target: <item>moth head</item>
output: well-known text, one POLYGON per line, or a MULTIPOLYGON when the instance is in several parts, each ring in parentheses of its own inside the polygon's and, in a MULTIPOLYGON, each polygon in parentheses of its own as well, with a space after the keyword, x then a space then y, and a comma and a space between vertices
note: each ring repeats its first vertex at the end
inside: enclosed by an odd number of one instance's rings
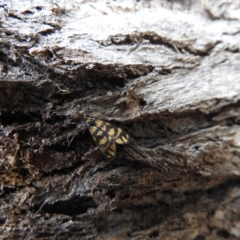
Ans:
POLYGON ((84 116, 84 120, 88 126, 93 125, 94 125, 94 123, 95 119, 91 117, 87 116, 84 116))

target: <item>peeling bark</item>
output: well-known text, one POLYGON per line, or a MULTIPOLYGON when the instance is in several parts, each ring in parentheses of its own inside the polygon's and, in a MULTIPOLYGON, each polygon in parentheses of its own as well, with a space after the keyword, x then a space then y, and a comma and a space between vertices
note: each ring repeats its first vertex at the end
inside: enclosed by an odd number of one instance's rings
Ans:
POLYGON ((1 197, 0 232, 3 239, 223 239, 240 239, 239 213, 240 137, 240 102, 239 5, 236 1, 110 1, 105 3, 101 1, 64 3, 49 3, 45 1, 34 1, 23 3, 13 0, 0 5, 0 39, 1 43, 0 54, 1 77, 0 82, 0 145, 1 197), (110 161, 106 159, 92 140, 84 120, 85 114, 114 124, 125 130, 131 135, 132 140, 128 145, 118 146, 116 159, 110 161))

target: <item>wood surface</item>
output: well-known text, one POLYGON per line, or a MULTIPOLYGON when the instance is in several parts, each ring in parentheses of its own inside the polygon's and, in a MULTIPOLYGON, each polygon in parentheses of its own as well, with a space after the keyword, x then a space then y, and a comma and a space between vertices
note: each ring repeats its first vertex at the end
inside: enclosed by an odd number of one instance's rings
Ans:
POLYGON ((132 1, 53 1, 41 0, 23 1, 0 1, 0 179, 1 183, 0 200, 0 239, 191 239, 195 240, 236 239, 240 238, 240 61, 240 1, 187 0, 183 1, 132 1), (84 121, 85 116, 103 120, 122 128, 131 136, 131 143, 124 145, 118 145, 116 159, 107 160, 93 141, 84 121))

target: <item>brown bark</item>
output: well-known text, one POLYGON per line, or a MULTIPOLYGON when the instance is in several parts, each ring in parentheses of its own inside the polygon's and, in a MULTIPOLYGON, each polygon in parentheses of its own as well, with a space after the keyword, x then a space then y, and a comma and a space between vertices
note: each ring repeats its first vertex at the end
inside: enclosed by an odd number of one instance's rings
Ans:
POLYGON ((55 4, 43 1, 24 3, 15 0, 0 4, 1 41, 0 58, 1 69, 0 92, 1 123, 0 134, 1 205, 0 232, 3 239, 222 239, 240 239, 239 177, 240 173, 240 100, 239 7, 237 1, 109 1, 87 1, 55 4), (108 161, 93 142, 84 122, 85 115, 105 120, 124 129, 131 135, 132 140, 128 145, 118 146, 116 159, 108 161))

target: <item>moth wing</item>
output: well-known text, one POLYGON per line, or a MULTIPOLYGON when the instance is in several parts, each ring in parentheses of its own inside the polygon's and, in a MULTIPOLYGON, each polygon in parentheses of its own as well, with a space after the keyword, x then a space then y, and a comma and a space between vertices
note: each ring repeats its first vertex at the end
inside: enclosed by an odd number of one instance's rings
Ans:
POLYGON ((88 126, 89 131, 94 141, 98 144, 97 135, 97 127, 95 126, 88 126))
POLYGON ((104 132, 108 131, 113 125, 107 122, 97 119, 98 120, 94 120, 96 121, 94 122, 96 126, 97 127, 103 131, 104 132))
POLYGON ((101 152, 109 159, 113 159, 116 155, 116 143, 119 144, 126 144, 130 141, 130 137, 125 131, 120 128, 101 120, 94 120, 90 118, 86 121, 88 126, 88 127, 93 139, 98 146, 101 152))
POLYGON ((96 120, 95 122, 97 127, 99 128, 109 136, 109 140, 118 144, 125 144, 129 143, 130 139, 129 135, 123 130, 120 128, 114 125, 108 123, 101 120, 96 120))
POLYGON ((101 131, 102 132, 97 131, 97 127, 95 126, 93 126, 89 128, 89 130, 91 134, 93 139, 99 148, 102 153, 109 159, 111 159, 115 157, 116 153, 116 145, 113 141, 112 143, 110 136, 105 132, 101 131))
POLYGON ((108 137, 108 133, 107 135, 106 132, 100 130, 100 131, 98 130, 100 129, 95 126, 91 126, 89 129, 90 132, 93 139, 97 145, 105 147, 109 144, 110 140, 109 135, 108 137))
POLYGON ((125 144, 129 143, 130 139, 129 135, 123 130, 121 128, 115 127, 115 134, 113 138, 115 142, 115 143, 120 144, 125 144))
POLYGON ((114 159, 116 155, 116 144, 113 142, 109 142, 108 146, 106 147, 99 146, 100 151, 104 154, 106 158, 110 159, 114 159))

